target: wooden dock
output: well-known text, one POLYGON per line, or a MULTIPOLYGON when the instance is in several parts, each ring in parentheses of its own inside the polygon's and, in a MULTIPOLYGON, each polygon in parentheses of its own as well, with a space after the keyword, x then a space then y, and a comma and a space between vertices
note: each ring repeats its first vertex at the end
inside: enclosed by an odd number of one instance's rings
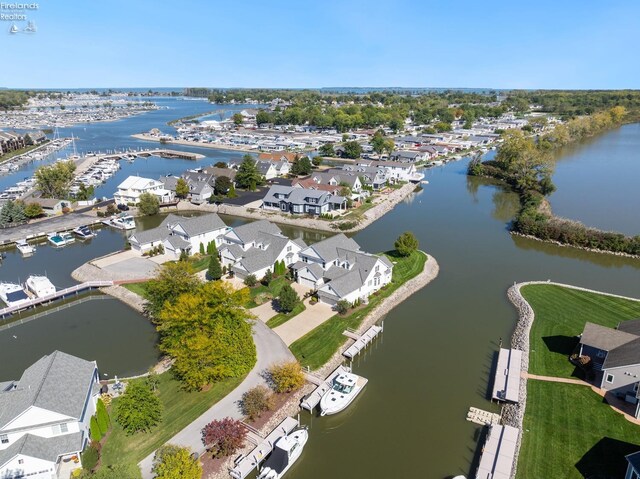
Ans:
POLYGON ((57 291, 55 293, 39 298, 33 298, 26 303, 16 306, 12 306, 0 309, 0 319, 5 319, 20 311, 36 307, 45 304, 49 304, 54 301, 67 298, 71 296, 78 295, 85 291, 114 285, 112 281, 90 281, 57 291))
POLYGON ((348 329, 343 332, 344 335, 355 340, 354 344, 347 348, 342 354, 346 357, 352 359, 356 356, 372 342, 383 330, 383 324, 379 325, 381 326, 373 325, 362 334, 360 335, 356 331, 348 329))
POLYGON ((300 407, 311 412, 319 403, 324 394, 331 389, 333 381, 337 376, 345 372, 351 372, 350 368, 341 365, 339 366, 323 380, 317 381, 311 379, 317 379, 317 376, 313 376, 310 379, 308 374, 306 379, 317 385, 317 388, 302 399, 300 407))
POLYGON ((482 410, 478 408, 470 407, 466 419, 471 422, 481 425, 493 425, 500 424, 501 420, 500 414, 490 412, 482 410))
POLYGON ((298 420, 291 417, 287 417, 265 438, 261 442, 257 443, 260 437, 253 428, 249 428, 251 439, 249 440, 257 446, 247 454, 239 456, 234 462, 234 466, 229 469, 230 476, 235 479, 243 479, 249 475, 254 469, 258 468, 260 464, 269 454, 273 449, 275 442, 282 437, 288 434, 300 425, 298 420))
POLYGON ((522 366, 522 351, 514 349, 510 349, 500 348, 495 372, 492 395, 492 399, 499 401, 506 401, 515 403, 519 403, 520 382, 520 378, 522 366))
POLYGON ((520 431, 516 428, 510 426, 492 425, 482 450, 480 461, 476 474, 476 478, 510 479, 512 476, 514 461, 516 455, 517 443, 520 431))

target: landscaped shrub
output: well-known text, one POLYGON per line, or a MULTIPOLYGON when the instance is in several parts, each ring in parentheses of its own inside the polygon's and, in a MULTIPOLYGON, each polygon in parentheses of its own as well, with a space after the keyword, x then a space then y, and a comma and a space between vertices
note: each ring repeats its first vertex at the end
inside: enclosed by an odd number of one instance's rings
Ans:
POLYGON ((91 440, 95 442, 99 442, 101 440, 103 433, 102 433, 97 420, 96 416, 92 416, 90 420, 90 434, 91 440))
POLYGON ((92 471, 96 466, 98 462, 99 458, 99 452, 97 448, 92 445, 84 450, 81 454, 81 462, 84 469, 88 471, 92 471))
POLYGON ((244 284, 249 287, 255 287, 258 282, 256 276, 252 274, 251 274, 247 276, 244 281, 244 284))
POLYGON ((207 278, 210 280, 219 280, 222 276, 223 272, 217 255, 212 255, 210 258, 207 273, 207 278))
POLYGON ((407 231, 401 234, 395 242, 394 246, 396 250, 400 256, 407 257, 417 250, 419 246, 418 240, 412 232, 407 231))
POLYGON ((268 286, 270 286, 269 285, 273 279, 273 274, 271 270, 269 268, 265 274, 261 282, 262 282, 263 285, 268 286))
POLYGON ((202 441, 204 445, 213 457, 222 457, 231 455, 238 449, 244 446, 244 442, 247 434, 247 430, 240 421, 228 417, 220 420, 215 420, 205 426, 202 431, 202 441))
POLYGON ((115 405, 115 419, 128 434, 140 432, 148 432, 160 422, 162 417, 162 407, 158 397, 145 382, 141 380, 129 382, 123 395, 119 397, 115 405))
POLYGON ((274 390, 279 393, 290 392, 298 390, 304 385, 305 381, 304 375, 300 364, 296 361, 289 362, 285 362, 274 365, 269 368, 269 374, 274 390))
POLYGON ((202 476, 202 467, 197 458, 192 457, 191 449, 168 444, 162 446, 156 451, 153 461, 152 471, 156 479, 200 479, 202 476))
POLYGON ((350 308, 350 303, 346 300, 342 300, 337 302, 336 307, 336 311, 341 315, 343 315, 347 313, 350 308))
POLYGON ((280 291, 278 298, 278 304, 279 308, 282 312, 287 313, 291 312, 300 301, 300 299, 296 291, 289 284, 285 284, 280 291))
POLYGON ((260 417, 262 413, 271 410, 274 405, 274 401, 273 394, 265 386, 259 385, 245 392, 242 398, 241 406, 243 413, 252 421, 260 417))

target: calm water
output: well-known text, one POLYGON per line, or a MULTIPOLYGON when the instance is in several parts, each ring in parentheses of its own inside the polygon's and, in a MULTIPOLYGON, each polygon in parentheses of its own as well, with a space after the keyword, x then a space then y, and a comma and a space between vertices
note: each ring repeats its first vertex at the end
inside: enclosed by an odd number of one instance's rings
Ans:
MULTIPOLYGON (((319 418, 301 415, 312 427, 310 441, 301 460, 294 468, 293 476, 314 479, 333 477, 416 477, 441 479, 454 474, 467 474, 477 447, 477 428, 464 420, 469 405, 489 409, 493 406, 485 400, 492 355, 500 338, 509 339, 517 315, 506 299, 506 290, 515 281, 550 279, 633 296, 639 296, 640 261, 584 252, 509 236, 507 226, 518 207, 517 197, 488 180, 467 177, 465 160, 427 171, 430 184, 355 237, 366 251, 391 250, 395 238, 404 230, 413 230, 423 247, 437 259, 441 268, 439 278, 392 311, 385 320, 385 332, 379 342, 354 363, 355 371, 370 379, 367 390, 348 411, 333 417, 319 418)), ((109 312, 104 301, 93 301, 68 310, 58 318, 52 315, 0 333, 0 380, 15 376, 28 363, 49 349, 58 348, 98 360, 102 370, 112 375, 145 370, 155 358, 153 331, 147 321, 115 301, 108 302, 108 308, 123 308, 109 312), (29 338, 30 342, 20 344, 21 338, 29 338)), ((0 279, 23 277, 29 272, 46 270, 60 286, 70 281, 67 273, 87 259, 120 247, 124 241, 120 233, 103 231, 90 245, 73 245, 57 252, 43 247, 32 259, 25 260, 10 254, 0 270, 0 279)), ((560 190, 552 199, 556 212, 569 216, 559 195, 567 182, 563 168, 589 156, 589 152, 608 137, 628 137, 610 156, 610 168, 600 170, 599 183, 613 185, 616 175, 633 172, 631 162, 640 134, 639 125, 631 125, 579 148, 579 158, 559 161, 557 182, 560 190)), ((283 230, 310 243, 322 239, 325 234, 288 227, 283 230)), ((617 196, 598 190, 598 202, 607 202, 609 212, 619 206, 617 196)), ((617 230, 638 220, 619 213, 617 230)), ((580 206, 585 195, 577 194, 576 212, 586 214, 580 206)), ((147 130, 156 124, 135 127, 135 131, 147 130)), ((223 218, 230 224, 240 224, 242 220, 223 218)), ((606 219, 594 215, 590 225, 606 219)), ((626 188, 630 198, 639 193, 626 188)))

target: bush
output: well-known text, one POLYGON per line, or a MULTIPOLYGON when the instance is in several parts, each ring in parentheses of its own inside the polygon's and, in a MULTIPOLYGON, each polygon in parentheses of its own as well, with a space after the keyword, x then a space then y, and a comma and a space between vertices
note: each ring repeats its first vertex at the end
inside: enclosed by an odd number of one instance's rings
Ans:
POLYGON ((395 242, 394 246, 396 250, 400 256, 407 257, 417 250, 419 246, 419 242, 412 232, 407 231, 401 234, 395 242))
POLYGON ((159 198, 151 193, 145 192, 140 195, 138 208, 141 214, 148 216, 156 215, 159 211, 159 198))
POLYGON ((273 274, 271 270, 267 270, 261 282, 262 282, 263 285, 268 286, 270 286, 269 285, 273 279, 273 274))
POLYGON ((279 295, 278 300, 279 309, 283 312, 287 313, 292 311, 295 307, 300 301, 299 295, 297 293, 290 284, 285 284, 282 288, 279 295))
POLYGON ((103 433, 102 433, 97 420, 96 416, 92 416, 90 420, 90 436, 91 440, 95 442, 99 442, 101 440, 103 433))
POLYGON ((247 430, 240 421, 228 417, 220 420, 215 420, 205 426, 202 431, 202 441, 204 445, 213 457, 222 457, 231 455, 238 449, 244 446, 244 441, 247 434, 247 430))
POLYGON ((131 381, 128 384, 123 395, 119 398, 115 404, 115 416, 116 420, 128 434, 133 434, 139 432, 147 432, 160 423, 162 415, 162 407, 158 397, 144 381, 131 381))
POLYGON ((190 449, 169 444, 160 447, 155 453, 153 462, 152 471, 156 479, 200 479, 202 476, 202 467, 197 459, 193 457, 190 449))
POLYGON ((81 463, 83 468, 88 471, 92 471, 97 465, 99 458, 99 451, 95 446, 91 445, 84 450, 81 454, 81 463))
POLYGON ((104 435, 108 429, 110 421, 106 408, 102 400, 98 399, 96 407, 96 417, 98 426, 101 433, 104 437, 104 435))
POLYGON ((274 390, 279 393, 290 392, 298 390, 304 385, 305 381, 304 375, 300 364, 296 361, 289 362, 285 362, 271 366, 269 369, 269 374, 274 390))
POLYGON ((249 287, 253 287, 257 285, 258 282, 256 276, 252 274, 251 274, 247 276, 244 281, 244 284, 249 287))
POLYGON ((259 385, 245 392, 242 398, 241 405, 243 413, 252 421, 260 417, 262 413, 271 410, 274 405, 274 399, 273 395, 265 386, 259 385))
POLYGON ((346 300, 342 300, 337 302, 336 307, 336 311, 341 315, 343 315, 347 313, 350 308, 350 303, 346 300))

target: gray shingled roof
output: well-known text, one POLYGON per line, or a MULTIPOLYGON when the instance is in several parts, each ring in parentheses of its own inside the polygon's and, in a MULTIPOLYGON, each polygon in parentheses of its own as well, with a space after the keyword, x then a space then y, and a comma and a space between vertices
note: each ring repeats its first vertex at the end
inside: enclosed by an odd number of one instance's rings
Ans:
POLYGON ((190 237, 195 236, 213 231, 217 229, 226 228, 226 225, 215 212, 203 215, 191 217, 192 218, 181 218, 176 223, 180 225, 190 237))
POLYGON ((250 243, 254 241, 264 233, 275 235, 282 233, 278 226, 266 220, 260 220, 249 223, 233 228, 233 232, 237 235, 244 244, 250 243))
POLYGON ((633 337, 637 338, 613 349, 608 352, 603 363, 603 368, 606 369, 637 364, 640 364, 640 338, 636 336, 633 337))
POLYGON ((166 239, 174 248, 175 249, 183 249, 183 250, 187 249, 191 247, 191 243, 176 235, 169 235, 166 239))
POLYGON ((7 424, 30 407, 34 406, 77 419, 81 417, 90 385, 92 381, 96 366, 94 362, 84 360, 59 351, 54 352, 42 358, 25 370, 15 389, 5 392, 0 392, 0 429, 4 428, 7 424))
POLYGON ((19 454, 48 461, 55 462, 59 456, 67 454, 80 452, 82 449, 82 432, 71 433, 49 438, 40 437, 30 434, 26 434, 6 449, 0 451, 0 468, 14 457, 19 454))
MULTIPOLYGON (((339 257, 339 249, 345 251, 360 251, 360 247, 355 241, 344 234, 341 233, 321 241, 310 246, 309 248, 314 250, 326 263, 330 263, 339 257)), ((300 252, 304 255, 304 250, 300 252)))
POLYGON ((617 330, 621 331, 636 335, 636 336, 640 336, 640 319, 629 320, 623 321, 618 325, 617 330))
POLYGON ((287 237, 267 234, 264 234, 264 238, 262 238, 268 242, 268 246, 265 250, 253 247, 244 252, 242 258, 239 262, 249 273, 253 273, 270 266, 274 264, 275 261, 287 244, 289 240, 287 237))
POLYGON ((588 322, 585 325, 580 341, 582 344, 606 351, 610 351, 634 340, 638 338, 636 335, 588 322))

